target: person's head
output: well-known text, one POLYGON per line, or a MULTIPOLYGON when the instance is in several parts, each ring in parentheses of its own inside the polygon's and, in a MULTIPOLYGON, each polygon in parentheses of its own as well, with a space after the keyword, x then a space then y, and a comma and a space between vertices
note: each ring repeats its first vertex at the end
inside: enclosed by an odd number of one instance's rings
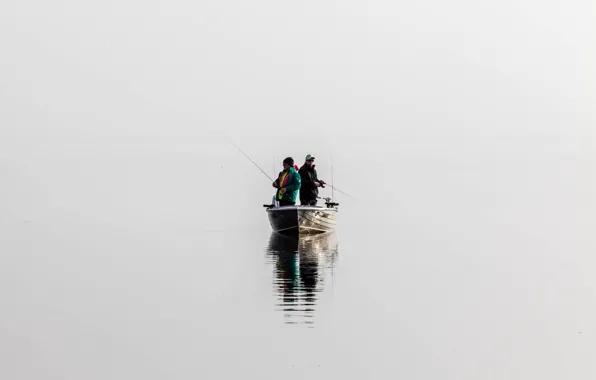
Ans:
POLYGON ((288 170, 290 168, 294 166, 294 161, 292 157, 286 157, 283 162, 283 166, 284 170, 288 170))
POLYGON ((315 161, 315 157, 310 154, 308 154, 305 158, 305 163, 310 166, 313 166, 315 161))

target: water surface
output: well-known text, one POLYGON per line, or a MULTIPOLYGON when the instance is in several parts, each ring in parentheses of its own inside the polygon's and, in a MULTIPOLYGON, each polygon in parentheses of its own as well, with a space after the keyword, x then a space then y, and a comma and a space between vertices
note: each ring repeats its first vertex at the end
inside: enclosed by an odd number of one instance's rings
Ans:
POLYGON ((274 279, 273 283, 278 299, 276 309, 283 313, 287 324, 302 324, 314 326, 316 318, 317 303, 320 293, 324 292, 326 286, 333 285, 333 276, 334 268, 338 259, 338 244, 335 232, 297 238, 292 236, 286 236, 273 232, 270 237, 269 244, 266 250, 268 260, 273 266, 274 279))

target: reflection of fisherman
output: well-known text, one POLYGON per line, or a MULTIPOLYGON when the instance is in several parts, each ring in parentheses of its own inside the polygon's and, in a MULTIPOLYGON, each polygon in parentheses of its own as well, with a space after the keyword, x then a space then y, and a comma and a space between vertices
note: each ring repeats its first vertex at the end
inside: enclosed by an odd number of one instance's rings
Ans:
POLYGON ((314 321, 319 293, 323 290, 324 278, 324 268, 332 268, 337 254, 337 242, 335 234, 324 234, 312 238, 302 239, 282 235, 275 232, 271 234, 267 251, 275 265, 275 276, 273 280, 274 287, 281 304, 277 305, 285 313, 286 323, 294 323, 312 324, 314 321))
POLYGON ((317 299, 316 295, 317 289, 317 284, 319 280, 319 262, 318 257, 315 253, 309 252, 299 252, 300 261, 299 266, 300 279, 304 289, 305 301, 309 303, 309 306, 313 306, 317 299))
POLYGON ((301 178, 294 167, 294 161, 291 157, 287 157, 283 162, 284 170, 279 173, 278 179, 273 182, 272 186, 278 189, 276 193, 275 200, 279 202, 280 206, 290 206, 295 205, 299 190, 301 187, 301 178))
POLYGON ((312 251, 312 244, 299 243, 298 239, 274 233, 270 240, 270 251, 275 254, 277 280, 275 283, 280 299, 284 302, 286 312, 298 312, 293 316, 304 316, 311 315, 314 311, 315 304, 317 300, 317 285, 319 281, 319 264, 318 255, 312 251))
POLYGON ((276 270, 278 279, 277 286, 278 292, 280 297, 284 303, 292 305, 296 303, 297 301, 296 287, 299 285, 298 280, 297 266, 296 263, 297 256, 296 252, 290 252, 279 252, 276 256, 276 270))
POLYGON ((324 186, 325 182, 318 179, 317 173, 314 162, 316 158, 309 154, 305 157, 305 164, 301 167, 299 172, 303 186, 300 189, 300 197, 301 205, 307 205, 316 206, 319 192, 318 188, 324 186))

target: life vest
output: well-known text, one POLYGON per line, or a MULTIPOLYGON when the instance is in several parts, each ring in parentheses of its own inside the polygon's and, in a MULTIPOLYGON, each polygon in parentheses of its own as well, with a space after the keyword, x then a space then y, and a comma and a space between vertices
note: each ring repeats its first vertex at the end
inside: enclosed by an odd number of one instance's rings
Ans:
POLYGON ((286 187, 289 181, 290 175, 289 177, 290 171, 291 170, 287 170, 287 171, 282 172, 279 177, 279 185, 277 197, 279 201, 283 198, 283 194, 281 192, 281 188, 286 187))

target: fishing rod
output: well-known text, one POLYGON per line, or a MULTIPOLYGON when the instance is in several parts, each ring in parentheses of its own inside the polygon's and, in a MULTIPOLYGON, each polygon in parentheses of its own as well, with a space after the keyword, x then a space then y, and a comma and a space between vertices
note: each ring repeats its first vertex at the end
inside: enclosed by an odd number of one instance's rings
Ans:
POLYGON ((338 191, 338 192, 343 194, 356 201, 358 201, 356 198, 350 195, 334 186, 334 168, 332 162, 331 165, 331 170, 332 182, 330 185, 326 183, 323 184, 326 185, 330 186, 332 190, 332 194, 331 198, 333 201, 334 197, 334 191, 338 191))
POLYGON ((343 191, 332 185, 326 184, 327 185, 331 187, 334 190, 352 199, 357 201, 358 200, 354 197, 343 191))
MULTIPOLYGON (((327 184, 323 185, 320 187, 325 188, 325 186, 327 186, 331 187, 333 191, 334 190, 337 191, 345 195, 353 200, 357 201, 359 200, 350 195, 349 194, 338 189, 337 188, 327 184)), ((329 200, 333 201, 333 197, 328 198, 322 197, 317 197, 318 199, 322 199, 329 200)))
MULTIPOLYGON (((236 144, 234 142, 230 137, 224 136, 229 142, 233 145, 248 159, 271 181, 275 181, 247 154, 236 144)), ((334 190, 345 195, 350 198, 357 201, 358 200, 354 197, 343 191, 332 185, 327 184, 325 184, 329 186, 334 190)))
POLYGON ((331 169, 332 183, 331 187, 332 189, 332 193, 331 198, 333 202, 334 199, 334 192, 335 190, 333 184, 334 186, 334 169, 332 161, 332 158, 330 158, 331 164, 331 169))
POLYGON ((269 180, 273 182, 273 180, 257 163, 251 158, 236 144, 228 137, 226 135, 225 138, 229 140, 239 151, 257 167, 269 180))
POLYGON ((333 185, 326 183, 325 183, 320 186, 324 189, 327 185, 328 186, 333 190, 331 191, 336 191, 343 194, 352 199, 358 201, 358 199, 339 189, 333 185))

